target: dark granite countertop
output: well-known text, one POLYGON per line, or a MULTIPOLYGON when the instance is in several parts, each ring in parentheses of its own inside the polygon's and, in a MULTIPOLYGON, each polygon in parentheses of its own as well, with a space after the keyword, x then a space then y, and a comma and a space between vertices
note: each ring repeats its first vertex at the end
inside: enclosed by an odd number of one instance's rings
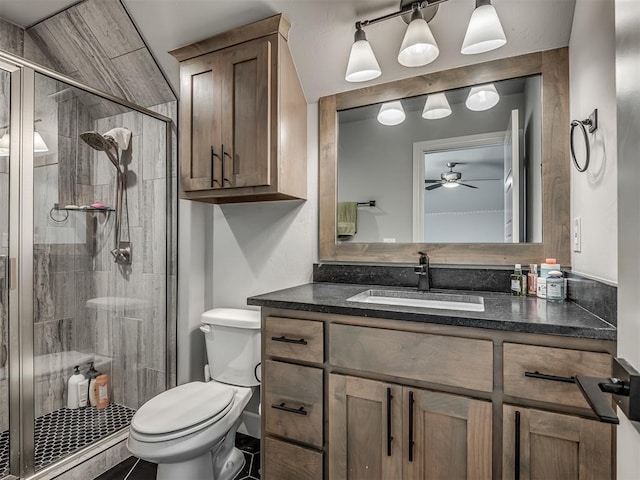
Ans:
POLYGON ((518 297, 502 293, 441 290, 440 292, 484 296, 485 312, 433 309, 429 308, 361 303, 346 300, 351 297, 368 289, 385 290, 416 291, 413 289, 353 284, 320 283, 311 283, 248 298, 247 305, 316 312, 422 322, 437 324, 491 329, 505 331, 566 336, 605 340, 616 340, 616 328, 610 324, 572 302, 554 303, 541 299, 526 297, 518 297))

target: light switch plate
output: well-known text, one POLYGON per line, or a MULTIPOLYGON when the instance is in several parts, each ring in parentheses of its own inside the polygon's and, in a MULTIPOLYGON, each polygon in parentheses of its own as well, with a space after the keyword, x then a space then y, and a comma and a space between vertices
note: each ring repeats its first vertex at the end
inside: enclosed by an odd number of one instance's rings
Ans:
POLYGON ((581 217, 576 217, 573 221, 573 230, 572 234, 573 244, 573 252, 581 252, 581 217))

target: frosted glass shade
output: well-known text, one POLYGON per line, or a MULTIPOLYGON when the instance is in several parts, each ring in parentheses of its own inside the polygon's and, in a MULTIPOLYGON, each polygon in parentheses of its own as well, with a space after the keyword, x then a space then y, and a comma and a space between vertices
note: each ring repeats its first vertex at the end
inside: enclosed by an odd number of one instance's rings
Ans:
POLYGON ((443 187, 448 188, 455 188, 459 186, 459 183, 457 182, 446 182, 442 184, 443 187))
POLYGON ((47 152, 48 148, 41 135, 36 131, 34 133, 34 153, 40 153, 47 152))
POLYGON ((503 29, 495 9, 491 4, 487 4, 476 7, 472 14, 463 42, 461 50, 461 54, 477 54, 487 52, 498 48, 506 44, 507 42, 503 29))
POLYGON ((450 105, 444 92, 428 95, 422 114, 422 118, 427 119, 440 119, 449 116, 452 112, 450 105))
POLYGON ((351 82, 362 82, 374 79, 381 75, 381 70, 373 51, 365 36, 363 30, 356 31, 356 40, 352 45, 348 62, 345 80, 351 82))
POLYGON ((465 104, 469 110, 476 111, 482 111, 490 109, 499 102, 500 97, 493 83, 482 85, 472 87, 466 100, 465 104))
POLYGON ((4 134, 0 139, 0 157, 4 157, 9 156, 10 142, 10 136, 8 131, 4 133, 4 134))
POLYGON ((404 110, 400 101, 394 101, 390 102, 384 103, 381 107, 377 116, 377 120, 382 124, 388 126, 392 126, 397 125, 401 123, 405 120, 406 116, 404 110))
POLYGON ((403 39, 398 56, 398 62, 402 65, 408 67, 419 67, 430 63, 438 57, 439 51, 437 44, 428 24, 424 19, 420 13, 419 17, 414 11, 411 22, 408 26, 403 39))

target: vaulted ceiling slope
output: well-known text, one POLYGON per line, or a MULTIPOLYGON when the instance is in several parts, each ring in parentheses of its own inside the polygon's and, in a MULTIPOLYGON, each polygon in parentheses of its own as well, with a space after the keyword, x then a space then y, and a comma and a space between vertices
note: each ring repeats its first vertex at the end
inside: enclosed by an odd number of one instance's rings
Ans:
MULTIPOLYGON (((26 34, 44 55, 50 64, 55 70, 90 86, 145 107, 149 107, 175 101, 175 97, 170 87, 123 6, 119 0, 85 0, 26 29, 26 34)), ((24 57, 38 63, 38 59, 29 59, 26 51, 24 57)))

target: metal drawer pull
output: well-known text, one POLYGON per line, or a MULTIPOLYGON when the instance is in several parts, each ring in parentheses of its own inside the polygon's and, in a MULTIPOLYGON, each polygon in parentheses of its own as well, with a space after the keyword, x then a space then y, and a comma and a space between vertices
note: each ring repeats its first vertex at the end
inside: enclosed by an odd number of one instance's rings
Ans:
POLYGON ((575 377, 566 377, 544 374, 542 374, 537 371, 533 372, 526 372, 523 374, 527 377, 536 378, 540 379, 560 382, 569 383, 576 383, 575 377))
POLYGON ((287 412, 301 415, 305 416, 309 413, 304 409, 304 405, 298 408, 289 407, 283 402, 279 404, 272 404, 271 407, 272 408, 280 410, 287 412))
POLYGON ((288 338, 283 335, 284 336, 276 337, 271 337, 271 340, 280 342, 297 344, 302 345, 307 345, 308 343, 307 341, 302 338, 303 339, 292 339, 288 338))

